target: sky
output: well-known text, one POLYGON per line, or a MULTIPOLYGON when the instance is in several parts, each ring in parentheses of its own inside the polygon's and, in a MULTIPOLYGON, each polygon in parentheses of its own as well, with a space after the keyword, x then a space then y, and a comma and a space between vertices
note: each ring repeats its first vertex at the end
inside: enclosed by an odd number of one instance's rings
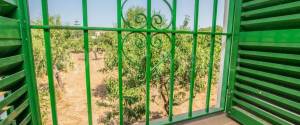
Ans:
MULTIPOLYGON (((88 25, 98 27, 112 27, 116 25, 117 19, 117 5, 116 0, 88 0, 88 25)), ((75 21, 79 21, 79 24, 82 25, 82 7, 81 0, 48 0, 48 10, 50 16, 60 16, 64 25, 74 25, 75 21)), ((194 0, 177 0, 177 26, 182 25, 184 20, 185 16, 190 16, 191 20, 189 27, 193 28, 194 18, 194 0)), ((212 22, 213 4, 213 0, 199 0, 200 4, 199 5, 199 23, 198 27, 207 27, 211 26, 212 22)), ((31 20, 41 19, 42 15, 41 8, 41 0, 29 0, 29 8, 31 20)), ((159 12, 164 16, 170 21, 171 12, 166 4, 161 0, 152 0, 152 11, 159 12)), ((129 0, 124 7, 123 13, 126 13, 127 9, 136 6, 138 6, 146 8, 146 0, 129 0)), ((224 8, 224 0, 219 0, 218 8, 217 25, 223 26, 224 8)), ((171 5, 173 0, 167 0, 171 5)))

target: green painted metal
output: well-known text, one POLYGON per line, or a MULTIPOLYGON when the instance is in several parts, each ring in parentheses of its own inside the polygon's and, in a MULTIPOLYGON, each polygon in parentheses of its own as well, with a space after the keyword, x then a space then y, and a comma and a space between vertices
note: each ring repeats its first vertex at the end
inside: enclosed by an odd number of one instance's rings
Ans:
POLYGON ((236 30, 233 36, 236 42, 236 43, 231 54, 232 58, 231 64, 230 85, 229 91, 230 95, 227 107, 229 115, 240 122, 244 124, 300 124, 300 118, 299 109, 300 105, 299 101, 300 85, 300 47, 299 36, 300 30, 299 21, 299 14, 300 10, 299 1, 295 0, 262 0, 244 1, 240 0, 238 4, 243 5, 238 7, 235 11, 237 19, 235 23, 236 30), (240 24, 236 22, 241 22, 240 24))
MULTIPOLYGON (((255 112, 258 117, 262 117, 262 118, 270 120, 271 123, 276 124, 281 124, 285 125, 288 124, 292 124, 284 119, 278 117, 265 111, 266 110, 263 110, 254 105, 243 100, 239 99, 235 97, 234 96, 233 101, 242 107, 246 107, 245 108, 254 112, 255 112)), ((236 94, 237 96, 240 94, 236 94)))
POLYGON ((24 119, 24 120, 21 121, 19 125, 28 125, 30 121, 32 116, 30 115, 32 114, 28 114, 24 119))
POLYGON ((7 55, 13 53, 19 49, 17 48, 20 48, 22 44, 21 40, 0 40, 0 54, 3 55, 7 55))
POLYGON ((198 21, 199 11, 198 13, 199 7, 199 0, 195 0, 194 17, 194 29, 193 40, 192 57, 191 67, 190 84, 190 88, 189 92, 190 92, 189 100, 189 104, 188 115, 190 119, 192 116, 193 109, 192 108, 194 95, 194 91, 195 75, 195 70, 196 60, 196 56, 197 48, 196 50, 197 44, 197 40, 198 34, 197 36, 198 28, 198 21))
MULTIPOLYGON (((115 31, 132 32, 144 32, 161 33, 166 33, 189 34, 195 34, 195 32, 194 31, 182 30, 178 30, 160 29, 139 29, 121 28, 117 28, 99 27, 89 27, 71 26, 48 26, 32 25, 32 29, 61 29, 78 30, 92 30, 109 31, 115 31)), ((213 33, 209 32, 197 31, 196 34, 209 35, 213 33)), ((220 33, 218 32, 213 34, 218 35, 225 35, 229 36, 232 34, 230 33, 220 33)))
MULTIPOLYGON (((123 72, 122 68, 123 66, 123 57, 122 59, 123 55, 122 53, 123 47, 122 36, 122 32, 120 31, 118 31, 118 37, 117 35, 118 39, 118 72, 119 88, 119 117, 120 117, 119 121, 120 125, 123 125, 123 86, 122 88, 123 84, 123 80, 122 76, 123 72)), ((122 2, 121 0, 117 0, 117 27, 120 28, 122 27, 121 16, 122 18, 122 12, 121 8, 122 8, 121 6, 122 2)))
POLYGON ((27 107, 28 109, 29 104, 29 100, 27 99, 23 102, 22 103, 22 104, 18 106, 14 111, 13 109, 13 112, 8 115, 7 118, 0 122, 0 125, 7 125, 12 124, 16 117, 17 118, 27 107))
MULTIPOLYGON (((226 111, 227 111, 226 104, 227 99, 225 95, 227 94, 229 79, 229 68, 230 60, 231 48, 233 43, 232 36, 227 34, 226 39, 225 53, 224 55, 223 70, 222 84, 221 95, 224 95, 222 96, 221 97, 220 103, 220 107, 226 111)), ((234 16, 235 8, 235 1, 233 0, 229 0, 228 3, 228 17, 227 24, 228 24, 227 28, 227 32, 232 33, 233 31, 234 16)))
POLYGON ((28 115, 24 120, 20 122, 20 124, 32 121, 32 124, 39 125, 41 125, 41 115, 40 111, 39 98, 37 89, 37 85, 34 66, 33 52, 31 38, 29 13, 29 9, 24 9, 27 7, 27 3, 29 3, 25 0, 18 1, 19 10, 18 8, 19 13, 18 15, 21 19, 20 30, 22 31, 21 35, 23 39, 23 49, 22 47, 24 54, 24 65, 26 77, 26 81, 28 90, 28 94, 29 100, 30 105, 29 105, 31 110, 29 111, 28 115), (25 120, 29 118, 27 117, 30 116, 32 120, 25 120))
POLYGON ((89 30, 112 31, 118 33, 118 68, 119 90, 119 112, 120 118, 119 124, 123 125, 123 81, 122 76, 123 51, 122 32, 146 33, 146 105, 145 124, 171 124, 186 120, 190 120, 199 117, 222 111, 226 109, 231 117, 244 124, 296 124, 300 123, 299 105, 300 71, 300 51, 299 36, 300 30, 299 1, 293 0, 254 0, 250 1, 234 0, 230 0, 229 7, 228 26, 227 33, 216 33, 216 24, 218 0, 214 0, 212 27, 212 32, 198 32, 199 0, 195 0, 194 21, 194 26, 193 31, 181 31, 176 29, 177 0, 173 0, 170 7, 172 16, 171 25, 171 29, 158 29, 152 25, 151 0, 147 0, 146 23, 145 27, 139 28, 124 28, 121 22, 128 25, 126 21, 122 19, 122 0, 117 0, 117 28, 95 27, 88 27, 87 0, 82 0, 82 4, 83 26, 49 26, 48 13, 48 0, 42 0, 43 25, 29 25, 29 18, 27 0, 19 0, 17 6, 15 2, 4 0, 0 0, 0 7, 5 8, 0 10, 0 28, 5 30, 0 30, 0 51, 1 55, 0 62, 0 73, 12 70, 15 67, 22 65, 24 70, 16 71, 12 74, 0 80, 0 91, 8 91, 13 87, 18 86, 17 91, 11 92, 4 100, 0 102, 0 107, 5 107, 21 96, 28 90, 28 98, 18 107, 11 107, 11 111, 7 119, 0 122, 0 124, 17 124, 15 120, 21 112, 30 106, 30 111, 20 124, 26 124, 32 121, 32 124, 41 124, 38 107, 38 100, 34 70, 34 65, 33 61, 30 29, 43 29, 45 42, 49 88, 53 124, 57 125, 57 119, 55 93, 53 78, 50 31, 52 29, 59 29, 82 30, 84 34, 84 38, 86 85, 88 116, 88 124, 92 125, 92 116, 89 57, 89 43, 88 34, 89 30), (168 118, 150 122, 150 95, 151 73, 151 48, 152 34, 159 33, 171 34, 170 62, 170 80, 169 113, 168 118), (190 82, 190 92, 188 112, 185 114, 173 117, 174 85, 176 34, 193 34, 193 41, 190 82), (193 104, 195 77, 197 39, 198 35, 211 35, 210 59, 209 64, 207 90, 206 107, 204 111, 198 111, 194 112, 192 108, 193 104), (227 36, 227 40, 223 81, 221 103, 221 107, 214 109, 209 108, 212 76, 215 36, 222 35, 227 36), (20 20, 10 18, 19 16, 20 20), (14 12, 17 8, 19 12, 19 15, 14 12), (23 53, 17 52, 21 47, 23 53), (227 92, 228 98, 224 98, 227 92), (4 55, 14 54, 11 56, 4 55), (227 103, 225 107, 225 99, 227 103))
POLYGON ((4 58, 1 58, 0 61, 1 61, 0 68, 0 73, 1 73, 5 72, 14 68, 18 65, 22 64, 23 62, 23 56, 21 55, 17 55, 8 57, 4 58))
POLYGON ((0 9, 1 7, 0 11, 0 15, 8 16, 9 15, 15 11, 17 7, 17 4, 15 0, 0 0, 0 9))
POLYGON ((33 61, 31 60, 32 54, 30 50, 31 46, 29 40, 29 35, 27 31, 29 30, 29 25, 27 25, 28 19, 29 17, 24 10, 23 5, 23 1, 7 0, 0 0, 0 55, 0 91, 6 93, 3 100, 0 101, 0 105, 2 112, 7 112, 7 117, 1 120, 0 124, 2 125, 13 124, 11 125, 28 123, 32 124, 37 125, 41 124, 40 119, 38 96, 36 86, 33 61))
MULTIPOLYGON (((53 72, 52 55, 51 46, 51 42, 50 29, 44 29, 45 50, 47 63, 47 68, 48 82, 49 86, 50 100, 51 110, 53 125, 57 125, 58 123, 57 116, 56 105, 55 88, 54 82, 53 77, 54 79, 53 72)), ((48 0, 42 0, 42 11, 43 21, 43 25, 49 25, 48 7, 48 0)))
POLYGON ((254 31, 254 28, 265 26, 263 27, 268 28, 278 27, 280 28, 284 26, 285 27, 299 26, 299 24, 297 24, 300 20, 300 14, 293 14, 291 15, 287 15, 275 17, 271 17, 259 19, 252 20, 246 21, 242 21, 241 24, 244 28, 253 29, 254 31))
POLYGON ((17 72, 11 75, 10 75, 3 79, 1 79, 0 84, 0 90, 2 91, 9 90, 9 87, 14 86, 24 79, 25 78, 25 74, 23 70, 18 72, 17 72))
POLYGON ((268 52, 264 52, 248 50, 240 50, 238 53, 242 56, 255 56, 255 58, 266 58, 272 60, 284 60, 294 62, 299 62, 300 60, 299 55, 295 54, 290 54, 280 53, 276 54, 278 53, 268 52))
POLYGON ((238 121, 240 123, 245 125, 249 124, 250 125, 265 125, 270 124, 266 122, 254 115, 250 113, 249 113, 243 109, 236 106, 234 106, 233 108, 232 106, 231 113, 231 117, 232 117, 238 121))
MULTIPOLYGON (((151 38, 151 33, 149 32, 147 32, 146 37, 146 125, 149 125, 150 117, 150 90, 151 74, 151 38)), ((151 0, 147 0, 147 17, 146 19, 147 23, 147 27, 146 25, 147 30, 151 29, 152 22, 151 13, 151 4, 152 4, 151 0)))
POLYGON ((238 43, 240 27, 240 22, 241 8, 241 4, 242 4, 240 0, 235 0, 235 6, 234 13, 235 17, 233 21, 234 21, 233 24, 232 40, 231 49, 230 57, 229 72, 229 76, 228 81, 229 81, 228 86, 227 97, 226 106, 226 110, 230 115, 232 106, 232 101, 234 86, 235 79, 236 73, 237 60, 238 54, 237 56, 238 48, 238 43))
POLYGON ((265 78, 270 80, 274 80, 283 85, 288 86, 296 86, 296 87, 300 85, 300 79, 286 76, 275 74, 277 73, 273 73, 265 72, 257 70, 250 69, 250 68, 239 67, 238 66, 237 71, 245 74, 250 74, 251 76, 255 76, 259 78, 265 78))
POLYGON ((216 28, 217 14, 218 0, 214 0, 213 9, 212 26, 211 32, 214 34, 211 34, 210 52, 209 68, 208 75, 207 91, 206 98, 206 105, 205 109, 207 113, 209 112, 210 104, 211 87, 211 85, 213 74, 214 59, 215 41, 215 37, 214 33, 216 32, 216 28))
POLYGON ((21 39, 20 33, 19 30, 19 22, 18 20, 6 17, 0 16, 0 26, 1 30, 0 31, 0 35, 1 39, 12 39, 16 40, 21 39))
POLYGON ((20 98, 27 90, 27 86, 25 85, 23 85, 23 86, 11 94, 9 95, 4 99, 2 99, 4 100, 0 102, 0 109, 1 109, 6 106, 11 104, 13 102, 20 98))
POLYGON ((300 10, 300 1, 297 1, 293 2, 284 4, 280 4, 275 6, 266 7, 266 8, 257 9, 249 11, 246 12, 242 14, 242 17, 245 18, 252 17, 250 18, 267 17, 274 16, 287 13, 296 12, 300 10))
POLYGON ((240 36, 242 36, 239 38, 241 42, 240 44, 242 44, 244 42, 252 42, 260 40, 265 42, 261 43, 256 43, 256 45, 265 44, 267 43, 270 44, 277 46, 282 45, 281 49, 282 48, 286 48, 283 46, 295 46, 292 48, 297 48, 295 47, 299 46, 298 39, 300 39, 300 37, 298 34, 300 31, 299 29, 291 29, 287 30, 283 29, 284 30, 276 30, 260 31, 244 32, 240 32, 240 36), (283 34, 290 34, 288 35, 281 35, 283 34), (289 43, 290 44, 285 44, 285 43, 289 43), (260 35, 263 34, 265 35, 260 35))
MULTIPOLYGON (((123 38, 122 33, 126 32, 139 33, 146 33, 146 85, 146 103, 145 107, 146 111, 145 118, 145 124, 168 124, 177 123, 181 121, 188 120, 212 114, 213 113, 219 112, 224 110, 225 101, 226 83, 222 88, 222 95, 221 108, 210 108, 209 105, 211 83, 212 75, 215 36, 217 35, 228 36, 228 41, 230 41, 233 29, 230 27, 232 26, 233 14, 231 14, 231 18, 229 18, 229 27, 227 33, 216 33, 216 24, 218 0, 214 0, 212 28, 212 32, 206 32, 198 31, 199 4, 200 4, 199 0, 195 0, 194 21, 194 26, 193 31, 184 31, 176 29, 177 0, 172 0, 172 5, 165 1, 169 6, 171 10, 172 19, 170 24, 172 28, 159 29, 152 25, 152 13, 151 0, 147 0, 146 21, 145 27, 141 28, 135 28, 131 27, 125 29, 123 25, 128 25, 126 21, 122 17, 122 12, 124 1, 120 0, 117 0, 117 27, 113 28, 101 27, 88 27, 87 0, 82 0, 82 4, 83 26, 53 26, 49 25, 48 14, 48 0, 42 0, 42 5, 43 25, 30 25, 28 21, 24 26, 29 26, 25 29, 30 35, 30 29, 43 29, 45 42, 49 88, 53 125, 57 125, 57 118, 55 94, 55 89, 53 81, 53 76, 50 33, 51 29, 58 29, 79 30, 83 30, 84 42, 86 82, 87 103, 88 113, 88 124, 92 125, 92 114, 90 82, 89 49, 89 43, 88 32, 91 30, 110 31, 117 32, 118 42, 118 69, 119 91, 119 125, 123 124, 123 85, 122 73, 123 65, 122 67, 123 59, 123 38), (151 47, 152 35, 156 33, 171 34, 170 63, 171 61, 170 70, 170 79, 169 114, 167 119, 157 120, 160 122, 150 122, 150 94, 151 74, 151 70, 153 67, 151 64, 151 47), (191 66, 190 87, 189 108, 187 113, 179 116, 173 116, 174 85, 175 78, 175 60, 176 52, 175 54, 176 42, 176 34, 193 34, 193 42, 191 66), (211 35, 211 48, 209 68, 208 88, 206 104, 206 109, 203 111, 193 111, 192 106, 193 106, 194 90, 195 78, 196 74, 195 70, 196 66, 196 55, 197 39, 198 35, 211 35)), ((23 2, 24 8, 21 10, 28 10, 27 0, 19 0, 23 2)), ((234 2, 230 2, 230 14, 233 13, 234 2)), ((16 83, 17 79, 8 79, 6 83, 16 83)), ((15 44, 10 45, 13 51, 15 46, 19 46, 15 40, 15 44)), ((12 76, 9 78, 20 78, 22 74, 12 76)), ((227 55, 225 64, 229 64, 230 59, 227 55)), ((227 47, 226 52, 230 50, 232 42, 227 47)), ((32 52, 32 48, 28 48, 27 51, 32 52)), ((28 19, 28 11, 25 15, 28 19)), ((24 123, 26 123, 27 119, 24 119, 24 123)), ((31 63, 34 61, 30 60, 28 61, 31 63)), ((229 67, 225 66, 226 70, 229 67)), ((29 39, 29 46, 31 41, 29 39)), ((31 65, 32 68, 35 65, 31 65)), ((33 82, 35 79, 31 79, 33 82)), ((6 88, 6 85, 2 87, 6 88)), ((32 55, 32 53, 28 53, 32 55)))
POLYGON ((300 73, 300 68, 296 66, 292 66, 283 64, 273 63, 260 61, 254 60, 240 58, 238 62, 242 65, 245 65, 251 67, 258 67, 263 69, 272 70, 274 72, 286 72, 284 73, 289 74, 296 75, 300 73))
MULTIPOLYGON (((245 84, 236 84, 236 87, 252 94, 253 95, 257 96, 261 96, 268 99, 272 100, 273 102, 280 103, 284 105, 286 105, 286 107, 290 107, 290 109, 296 111, 294 112, 298 112, 300 111, 299 109, 300 103, 297 102, 292 100, 293 99, 287 99, 279 96, 270 92, 264 91, 263 89, 259 89, 252 87, 249 85, 249 86, 245 84)), ((299 116, 300 115, 295 115, 295 117, 299 116)), ((246 83, 248 82, 244 82, 242 83, 246 83)), ((255 100, 254 98, 253 100, 255 100)))
POLYGON ((250 1, 243 1, 243 5, 242 3, 241 6, 244 10, 251 10, 258 9, 262 8, 276 5, 281 4, 292 2, 296 1, 298 0, 254 0, 250 1))
MULTIPOLYGON (((171 60, 170 58, 171 63, 170 66, 171 64, 170 71, 170 86, 169 109, 169 121, 171 122, 173 119, 173 103, 174 99, 173 101, 174 95, 174 80, 175 80, 174 76, 175 68, 174 70, 175 64, 175 59, 174 61, 175 55, 176 39, 176 34, 174 33, 172 33, 171 40, 171 52, 170 50, 171 56, 171 60)), ((173 0, 172 9, 172 30, 175 30, 176 32, 176 12, 177 4, 177 0, 173 0)))
MULTIPOLYGON (((84 30, 84 46, 85 64, 85 69, 86 77, 85 75, 86 81, 86 92, 87 100, 88 118, 88 124, 91 125, 93 124, 92 115, 92 106, 91 95, 90 78, 90 71, 89 54, 89 34, 88 30, 84 30)), ((87 0, 82 0, 82 4, 83 18, 83 26, 86 27, 88 26, 88 21, 87 4, 87 0)))
MULTIPOLYGON (((279 85, 273 84, 272 83, 259 80, 249 77, 241 75, 236 75, 237 79, 242 81, 246 82, 251 85, 251 84, 255 85, 260 86, 263 88, 266 88, 271 90, 276 91, 279 93, 283 94, 288 95, 291 97, 295 97, 299 98, 300 97, 299 92, 298 90, 294 90, 289 88, 283 87, 279 85)), ((300 108, 296 108, 294 109, 298 109, 300 108)), ((295 103, 290 103, 293 104, 295 103)), ((297 106, 296 104, 295 106, 297 106)))
MULTIPOLYGON (((300 119, 300 115, 299 115, 288 110, 285 110, 285 109, 278 106, 272 104, 261 99, 259 99, 255 97, 242 92, 236 91, 235 94, 239 97, 243 98, 244 100, 263 108, 267 111, 269 111, 276 114, 278 116, 284 117, 282 118, 285 119, 290 120, 297 123, 300 119)), ((236 83, 236 86, 240 85, 240 83, 236 83)))
POLYGON ((210 108, 210 113, 208 113, 204 110, 202 110, 194 111, 192 114, 193 117, 191 117, 190 118, 189 113, 186 113, 174 116, 172 121, 170 122, 168 118, 163 119, 159 119, 151 121, 150 122, 151 125, 165 125, 180 124, 182 122, 192 120, 203 117, 207 117, 212 116, 219 113, 223 112, 223 109, 217 108, 212 108, 211 110, 210 108))

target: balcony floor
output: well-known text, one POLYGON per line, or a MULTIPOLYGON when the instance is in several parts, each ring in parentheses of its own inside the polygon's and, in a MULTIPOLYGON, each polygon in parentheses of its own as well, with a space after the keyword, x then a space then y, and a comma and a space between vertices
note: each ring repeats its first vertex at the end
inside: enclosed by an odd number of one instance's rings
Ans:
POLYGON ((222 114, 219 114, 209 117, 202 118, 184 122, 176 124, 177 125, 239 125, 239 123, 238 123, 227 116, 226 115, 225 113, 220 113, 222 114))

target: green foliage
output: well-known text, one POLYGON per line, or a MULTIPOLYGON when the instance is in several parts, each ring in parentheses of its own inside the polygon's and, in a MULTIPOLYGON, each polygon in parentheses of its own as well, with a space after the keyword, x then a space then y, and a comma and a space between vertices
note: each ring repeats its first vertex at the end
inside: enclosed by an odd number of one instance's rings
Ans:
POLYGON ((39 87, 38 91, 39 95, 39 99, 41 110, 40 108, 41 112, 41 115, 43 123, 48 123, 46 122, 50 120, 49 118, 51 114, 50 113, 51 111, 50 106, 50 102, 48 86, 46 85, 40 85, 37 87, 39 87))
MULTIPOLYGON (((124 109, 124 123, 131 124, 143 119, 145 114, 146 84, 145 80, 146 58, 146 38, 144 33, 122 33, 123 51, 123 93, 124 99, 123 103, 124 109)), ((156 102, 154 98, 158 98, 164 100, 164 105, 165 113, 160 114, 166 114, 168 113, 170 73, 170 53, 171 47, 170 34, 152 34, 151 51, 151 72, 152 76, 151 83, 151 90, 158 90, 159 95, 151 95, 151 101, 156 102)), ((192 35, 180 34, 176 34, 175 67, 175 99, 175 105, 183 103, 188 95, 187 92, 189 88, 192 54, 192 47, 193 39, 192 35)), ((208 74, 208 70, 210 47, 210 35, 198 35, 197 57, 196 70, 195 91, 198 91, 206 86, 208 74)), ((112 72, 116 70, 118 65, 118 52, 117 54, 118 43, 116 33, 108 32, 103 32, 97 40, 95 40, 102 44, 99 44, 100 49, 104 51, 105 61, 105 69, 102 71, 110 71, 112 72)), ((107 115, 105 122, 108 124, 118 117, 118 105, 117 101, 119 97, 118 88, 118 79, 115 77, 111 77, 106 80, 106 85, 109 102, 113 104, 111 107, 115 109, 107 115)), ((130 8, 127 12, 124 18, 132 27, 137 28, 143 27, 145 21, 142 16, 145 11, 145 9, 138 7, 134 8, 130 8)), ((216 83, 219 70, 220 55, 219 54, 221 50, 221 36, 216 36, 214 63, 213 71, 214 71, 213 83, 216 83)), ((184 23, 181 27, 180 25, 180 30, 189 30, 188 24, 190 20, 187 16, 184 23)), ((165 27, 168 23, 164 17, 162 21, 157 27, 165 27)), ((200 30, 209 32, 212 28, 205 28, 200 30)), ((217 26, 217 31, 219 32, 223 29, 217 26)), ((124 25, 126 28, 128 25, 124 25)))
MULTIPOLYGON (((73 67, 73 64, 71 60, 71 52, 77 52, 82 51, 83 46, 80 31, 60 30, 51 30, 50 35, 51 33, 51 40, 52 56, 53 66, 57 68, 57 70, 62 71, 67 71, 68 69, 73 67)), ((42 31, 40 30, 32 30, 33 52, 34 57, 35 61, 36 71, 38 76, 41 76, 46 74, 46 65, 45 46, 44 35, 42 31)), ((52 25, 61 25, 61 19, 58 17, 50 17, 48 22, 52 25)), ((38 23, 42 21, 38 20, 32 23, 36 24, 40 24, 38 23)))
POLYGON ((127 28, 141 28, 146 26, 146 19, 145 12, 145 8, 141 7, 135 7, 133 8, 129 8, 126 13, 124 18, 123 16, 123 18, 125 22, 124 27, 127 28))
MULTIPOLYGON (((51 30, 51 45, 52 54, 53 68, 56 72, 55 73, 62 71, 66 71, 71 68, 73 68, 73 63, 71 60, 71 53, 74 52, 82 52, 83 44, 81 35, 81 31, 59 30, 51 30)), ((44 35, 42 30, 32 30, 33 53, 34 56, 35 70, 38 77, 39 86, 38 90, 39 94, 41 109, 42 120, 46 123, 49 119, 50 115, 50 106, 48 85, 43 83, 47 71, 46 64, 45 46, 44 35)), ((61 25, 61 21, 59 17, 50 17, 48 22, 52 25, 61 25)), ((38 20, 31 23, 35 24, 40 25, 38 24, 42 21, 38 20)), ((55 76, 56 80, 59 76, 55 76)), ((57 75, 59 74, 54 74, 57 75)))

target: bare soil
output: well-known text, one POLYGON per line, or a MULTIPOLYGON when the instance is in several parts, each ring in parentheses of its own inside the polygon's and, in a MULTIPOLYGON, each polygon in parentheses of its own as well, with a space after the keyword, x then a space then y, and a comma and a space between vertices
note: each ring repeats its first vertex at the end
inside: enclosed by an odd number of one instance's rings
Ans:
MULTIPOLYGON (((57 103, 57 110, 58 120, 60 125, 87 125, 88 121, 87 110, 86 92, 85 77, 85 70, 84 57, 83 53, 78 53, 76 54, 72 54, 72 59, 74 63, 74 68, 66 73, 62 73, 62 78, 64 85, 64 91, 56 93, 57 97, 56 99, 57 103)), ((97 100, 105 99, 105 86, 104 81, 107 76, 113 74, 117 75, 117 72, 107 73, 100 72, 98 71, 104 67, 104 59, 103 55, 98 55, 98 59, 94 59, 94 56, 91 52, 90 57, 90 65, 92 101, 93 124, 101 124, 100 121, 105 115, 105 112, 111 111, 112 109, 104 107, 97 106, 97 100)), ((193 109, 196 110, 205 109, 205 101, 206 91, 195 93, 194 103, 193 104, 193 109)), ((46 103, 48 104, 41 104, 44 112, 45 117, 43 121, 44 125, 51 125, 51 112, 49 106, 49 99, 44 99, 43 102, 40 101, 40 103, 46 103)), ((186 113, 188 108, 188 98, 186 101, 180 105, 174 106, 174 115, 179 114, 186 113)), ((150 104, 152 115, 156 112, 163 112, 163 107, 162 101, 157 101, 157 103, 152 103, 150 104)), ((211 106, 215 106, 217 99, 216 95, 217 93, 217 85, 213 85, 211 92, 211 106)), ((45 78, 38 79, 39 87, 45 87, 47 84, 47 79, 45 78)), ((164 115, 158 118, 165 117, 164 115)), ((48 96, 43 98, 49 98, 48 96)))

